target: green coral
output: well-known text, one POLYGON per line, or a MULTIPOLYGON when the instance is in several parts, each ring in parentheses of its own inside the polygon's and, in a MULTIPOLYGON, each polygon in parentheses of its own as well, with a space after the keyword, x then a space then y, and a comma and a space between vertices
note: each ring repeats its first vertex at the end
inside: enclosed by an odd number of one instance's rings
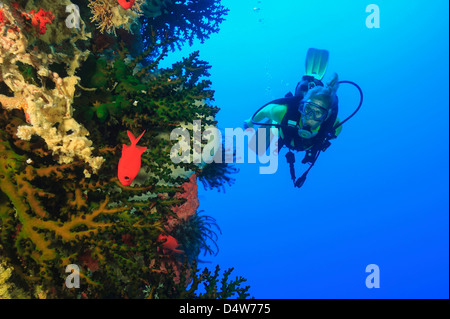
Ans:
MULTIPOLYGON (((74 119, 88 130, 94 155, 103 157, 105 162, 97 174, 86 174, 87 169, 85 162, 76 159, 69 164, 58 164, 58 160, 40 136, 32 136, 29 141, 20 140, 16 134, 19 126, 27 125, 23 110, 7 110, 0 105, 0 274, 2 296, 13 297, 12 290, 30 297, 65 298, 229 298, 235 293, 240 297, 247 297, 248 287, 240 288, 245 279, 228 280, 231 271, 224 272, 224 280, 218 282, 219 270, 197 274, 196 264, 201 250, 213 254, 219 250, 208 246, 217 240, 213 227, 220 231, 214 219, 196 214, 176 229, 188 251, 183 256, 163 255, 158 236, 165 232, 169 220, 179 218, 172 209, 184 203, 177 195, 183 191, 182 185, 191 174, 203 175, 211 185, 221 185, 229 170, 208 170, 192 163, 173 164, 170 158, 170 150, 174 143, 168 137, 173 128, 202 118, 202 128, 216 124, 215 117, 220 108, 211 105, 214 100, 214 92, 208 79, 210 65, 200 60, 198 51, 169 68, 162 69, 158 66, 175 39, 152 40, 147 51, 136 57, 130 56, 125 46, 112 45, 115 50, 88 50, 92 53, 76 72, 81 81, 76 90, 73 102, 74 119), (136 136, 146 130, 139 143, 149 148, 142 156, 142 166, 145 177, 130 186, 123 186, 117 179, 117 169, 123 143, 129 144, 128 129, 136 136), (81 289, 69 289, 65 287, 65 267, 70 264, 80 265, 81 289), (202 282, 206 284, 206 293, 195 292, 202 282)), ((45 86, 36 69, 28 65, 19 65, 20 74, 30 83, 38 83, 45 86)), ((1 80, 0 90, 11 95, 13 91, 1 80)), ((52 65, 53 71, 66 65, 52 65)), ((99 44, 98 37, 92 43, 99 44)))
MULTIPOLYGON (((98 187, 105 191, 116 183, 103 179, 87 181, 82 177, 80 165, 42 165, 38 167, 26 164, 26 157, 15 152, 16 145, 12 145, 10 140, 3 131, 0 146, 1 163, 0 168, 1 187, 1 236, 4 254, 15 268, 28 273, 24 278, 30 285, 38 283, 48 289, 52 287, 55 291, 56 282, 63 277, 62 267, 71 263, 82 264, 86 255, 97 263, 99 270, 93 273, 82 272, 82 277, 89 286, 91 297, 105 296, 103 291, 119 291, 133 283, 139 282, 138 278, 149 274, 150 270, 144 271, 144 265, 157 255, 155 241, 157 236, 161 231, 161 222, 147 213, 145 207, 140 207, 140 214, 127 214, 132 205, 114 205, 110 207, 109 203, 118 202, 119 194, 98 192, 98 187), (58 192, 58 188, 65 189, 64 193, 58 192), (59 187, 51 189, 53 183, 59 187), (26 271, 21 265, 27 265, 26 271), (124 240, 125 234, 128 239, 124 240)), ((54 292, 58 296, 71 294, 66 290, 54 292)), ((138 287, 129 288, 130 291, 139 291, 138 287)), ((23 151, 36 145, 28 145, 23 151)), ((126 201, 126 191, 122 195, 126 201)), ((136 297, 130 293, 129 297, 136 297)))
MULTIPOLYGON (((213 274, 208 268, 204 268, 201 272, 198 268, 197 262, 194 262, 192 266, 188 267, 186 262, 181 271, 179 283, 175 285, 169 280, 170 276, 154 276, 155 281, 147 282, 143 291, 145 299, 171 299, 175 298, 192 299, 227 299, 231 298, 242 299, 246 299, 250 297, 249 290, 250 286, 242 286, 247 280, 241 276, 231 280, 230 276, 235 268, 229 268, 221 274, 219 265, 216 266, 213 274)), ((173 268, 169 267, 168 273, 173 275, 173 268)))
POLYGON ((241 287, 242 284, 246 282, 246 279, 242 277, 237 277, 233 280, 228 280, 234 268, 230 268, 224 272, 221 279, 219 279, 220 275, 220 267, 217 265, 213 273, 206 268, 198 275, 196 266, 193 267, 191 271, 195 275, 190 277, 193 278, 190 289, 181 291, 180 294, 182 298, 193 299, 226 299, 230 298, 243 299, 250 297, 248 291, 250 288, 249 286, 241 287), (199 291, 201 282, 203 285, 203 292, 199 291))
MULTIPOLYGON (((145 85, 148 90, 156 91, 155 86, 161 91, 159 100, 152 100, 152 107, 144 106, 138 110, 143 115, 133 119, 136 111, 131 109, 123 95, 110 94, 114 101, 101 103, 108 111, 108 117, 102 122, 99 117, 90 121, 79 117, 90 130, 94 141, 99 147, 98 152, 107 159, 99 174, 88 179, 83 176, 84 165, 81 161, 63 165, 56 164, 51 153, 40 138, 35 137, 28 142, 17 139, 14 133, 19 125, 25 124, 21 111, 10 112, 0 109, 0 136, 0 236, 3 247, 1 253, 20 275, 22 288, 31 291, 36 284, 49 291, 47 297, 80 297, 80 291, 70 290, 61 285, 65 277, 64 267, 69 264, 80 264, 83 296, 91 298, 117 297, 140 298, 144 297, 145 283, 157 281, 153 270, 147 266, 154 262, 159 263, 161 256, 157 239, 169 217, 176 217, 172 210, 173 206, 184 202, 173 195, 182 191, 181 185, 186 179, 181 177, 173 178, 169 151, 172 144, 156 136, 166 132, 177 123, 177 118, 164 103, 171 99, 175 104, 178 99, 185 121, 195 119, 191 113, 207 115, 215 114, 216 108, 199 108, 193 104, 195 100, 212 96, 205 87, 189 81, 196 69, 185 75, 186 70, 194 65, 203 67, 193 56, 166 72, 180 74, 176 92, 168 93, 172 81, 163 81, 156 75, 145 85), (141 187, 124 187, 119 184, 116 175, 121 143, 128 143, 125 133, 127 129, 135 131, 148 130, 142 139, 142 145, 149 145, 149 151, 143 155, 142 162, 153 174, 141 187), (155 186, 163 179, 168 186, 155 186), (158 110, 156 105, 161 105, 162 110, 158 110), (149 192, 156 195, 148 198, 149 192)), ((197 221, 197 231, 191 235, 192 242, 200 240, 201 245, 191 249, 189 258, 194 261, 200 248, 204 248, 205 221, 194 216, 193 221, 197 221)), ((90 91, 85 96, 101 98, 101 93, 90 91)), ((193 164, 181 164, 186 169, 201 170, 193 164)), ((160 281, 173 276, 169 273, 160 281)), ((160 77, 169 76, 162 71, 160 77)), ((134 89, 130 94, 138 94, 134 89)), ((81 97, 75 102, 84 101, 81 97)), ((137 77, 135 81, 143 82, 137 77)), ((184 289, 181 282, 180 291, 184 289)))
MULTIPOLYGON (((110 140, 116 143, 128 143, 127 129, 137 134, 146 130, 146 134, 141 139, 143 145, 148 146, 148 150, 143 154, 142 159, 143 164, 154 176, 150 182, 155 183, 161 180, 171 184, 181 184, 185 178, 174 178, 171 173, 173 168, 168 161, 172 143, 162 136, 169 136, 172 129, 185 123, 191 123, 195 120, 201 118, 203 130, 207 125, 216 125, 214 118, 219 108, 205 104, 197 105, 203 101, 212 101, 214 92, 210 88, 211 81, 201 79, 208 76, 209 65, 198 59, 199 53, 194 51, 189 57, 167 69, 158 69, 158 63, 166 54, 162 53, 154 61, 136 72, 136 66, 142 61, 140 57, 124 62, 128 52, 123 48, 116 54, 107 58, 91 56, 86 66, 79 71, 81 77, 85 79, 82 87, 92 85, 93 78, 96 82, 100 78, 111 79, 107 85, 103 85, 97 89, 85 88, 74 101, 74 105, 80 105, 75 110, 74 117, 85 125, 91 134, 93 141, 99 145, 104 145, 110 140), (90 71, 92 65, 96 65, 94 74, 90 71)), ((194 164, 182 163, 179 166, 187 171, 200 172, 201 168, 194 164)))

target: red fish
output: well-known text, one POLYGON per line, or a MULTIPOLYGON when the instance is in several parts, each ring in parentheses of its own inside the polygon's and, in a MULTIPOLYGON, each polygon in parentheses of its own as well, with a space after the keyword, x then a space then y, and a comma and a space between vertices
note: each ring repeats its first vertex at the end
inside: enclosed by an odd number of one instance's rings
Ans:
POLYGON ((135 0, 118 0, 118 2, 123 8, 127 10, 132 8, 135 2, 135 0))
POLYGON ((163 249, 164 253, 167 253, 167 251, 172 252, 180 253, 184 253, 185 252, 177 249, 180 245, 174 237, 169 235, 164 235, 160 234, 158 237, 158 241, 164 241, 162 245, 163 245, 163 249))
POLYGON ((140 169, 141 165, 141 156, 148 147, 137 146, 138 142, 145 132, 145 131, 136 139, 130 131, 126 131, 131 142, 131 145, 123 144, 122 155, 119 161, 118 168, 118 178, 122 185, 127 186, 131 184, 137 175, 140 169))

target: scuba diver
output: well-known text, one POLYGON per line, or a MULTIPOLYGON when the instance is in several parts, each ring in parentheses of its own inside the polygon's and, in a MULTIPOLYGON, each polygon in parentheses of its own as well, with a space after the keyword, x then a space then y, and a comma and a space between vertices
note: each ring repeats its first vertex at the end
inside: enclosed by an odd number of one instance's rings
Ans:
MULTIPOLYGON (((363 94, 361 88, 352 81, 339 81, 336 73, 325 85, 322 81, 326 71, 329 55, 328 51, 311 48, 307 52, 306 65, 306 71, 301 81, 297 84, 294 95, 290 92, 283 98, 269 102, 256 111, 252 117, 244 122, 244 129, 254 127, 254 125, 270 127, 278 130, 278 152, 284 147, 289 148, 286 156, 294 186, 299 188, 304 184, 307 174, 314 165, 320 153, 324 151, 332 144, 328 141, 336 138, 342 130, 342 125, 359 111, 363 101, 363 94), (360 93, 360 103, 355 111, 343 121, 338 120, 338 98, 336 94, 340 84, 345 83, 354 85, 360 93), (310 163, 309 167, 300 178, 296 179, 294 166, 295 158, 293 151, 306 151, 302 164, 310 163)), ((270 142, 270 129, 266 133, 267 147, 270 142)), ((264 150, 256 151, 258 153, 264 150)))

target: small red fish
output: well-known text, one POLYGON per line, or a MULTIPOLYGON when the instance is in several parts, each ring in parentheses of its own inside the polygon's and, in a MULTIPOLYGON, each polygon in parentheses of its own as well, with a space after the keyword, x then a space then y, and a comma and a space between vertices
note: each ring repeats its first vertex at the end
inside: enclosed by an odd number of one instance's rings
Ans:
POLYGON ((158 237, 158 241, 164 241, 162 245, 163 245, 163 252, 166 253, 168 252, 166 251, 178 253, 183 253, 185 252, 177 249, 180 245, 174 237, 169 235, 164 235, 160 234, 158 237))
POLYGON ((135 0, 118 0, 119 5, 123 7, 126 10, 131 9, 133 6, 135 2, 135 0))
POLYGON ((130 131, 126 131, 131 142, 131 145, 123 144, 122 155, 119 161, 118 168, 118 178, 122 185, 127 186, 131 184, 137 175, 140 169, 141 165, 141 156, 148 147, 137 146, 138 142, 145 132, 145 131, 136 139, 130 131))

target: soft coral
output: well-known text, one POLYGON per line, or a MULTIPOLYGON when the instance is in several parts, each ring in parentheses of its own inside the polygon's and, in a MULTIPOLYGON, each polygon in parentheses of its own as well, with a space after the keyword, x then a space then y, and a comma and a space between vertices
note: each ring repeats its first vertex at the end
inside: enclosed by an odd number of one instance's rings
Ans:
POLYGON ((4 9, 0 8, 0 26, 3 26, 5 23, 5 19, 3 15, 3 10, 4 9))
POLYGON ((31 19, 31 23, 35 28, 38 33, 44 35, 47 29, 45 24, 52 24, 52 20, 55 18, 51 11, 46 11, 41 8, 36 14, 35 9, 31 10, 27 15, 26 13, 22 13, 22 14, 27 20, 31 19))
POLYGON ((8 25, 8 31, 12 32, 16 32, 19 30, 17 26, 18 25, 11 25, 10 21, 5 17, 4 10, 3 8, 0 8, 0 27, 4 27, 4 26, 8 25))

